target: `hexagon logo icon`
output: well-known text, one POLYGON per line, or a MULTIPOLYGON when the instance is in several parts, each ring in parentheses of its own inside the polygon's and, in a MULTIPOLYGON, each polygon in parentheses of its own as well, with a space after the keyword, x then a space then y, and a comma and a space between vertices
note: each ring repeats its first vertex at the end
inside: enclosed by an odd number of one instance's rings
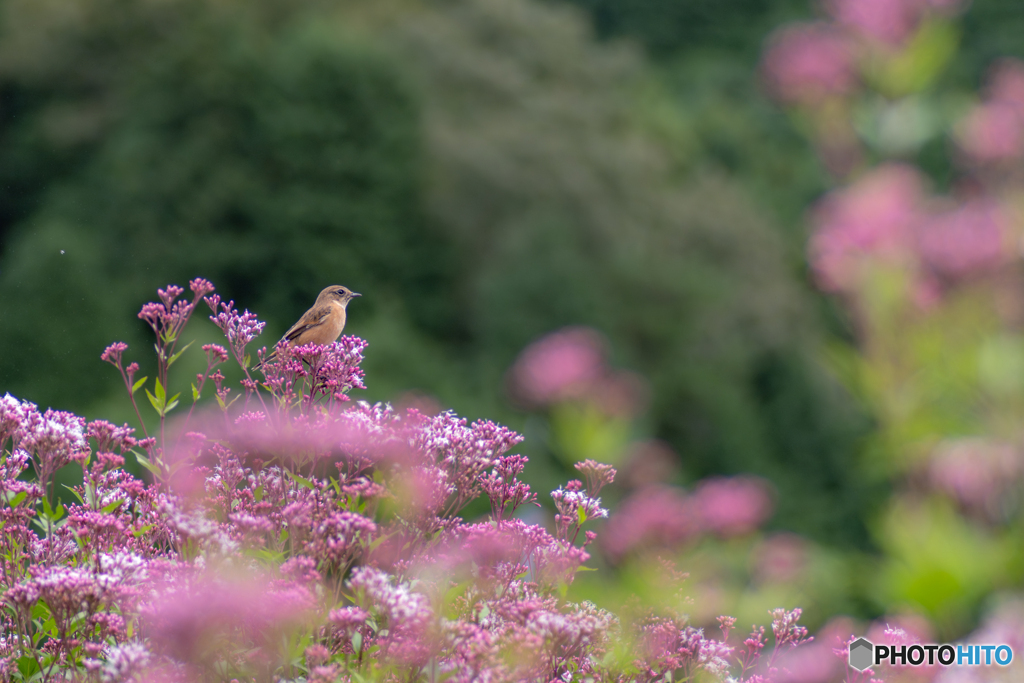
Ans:
POLYGON ((874 645, 865 638, 861 637, 849 644, 849 654, 848 661, 850 666, 855 669, 862 672, 867 669, 872 665, 874 645))

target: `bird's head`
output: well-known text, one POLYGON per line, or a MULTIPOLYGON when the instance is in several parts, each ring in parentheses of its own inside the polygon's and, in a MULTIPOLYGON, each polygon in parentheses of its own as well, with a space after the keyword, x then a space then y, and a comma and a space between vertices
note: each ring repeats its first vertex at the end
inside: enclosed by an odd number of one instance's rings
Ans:
POLYGON ((362 296, 361 294, 350 290, 346 287, 339 285, 333 285, 323 289, 317 299, 317 303, 338 302, 344 307, 351 299, 362 296))

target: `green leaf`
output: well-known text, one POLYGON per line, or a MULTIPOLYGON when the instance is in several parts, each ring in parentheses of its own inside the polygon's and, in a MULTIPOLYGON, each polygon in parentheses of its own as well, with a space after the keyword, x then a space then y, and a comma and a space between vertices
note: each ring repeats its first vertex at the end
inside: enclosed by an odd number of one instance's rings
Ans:
POLYGON ((113 512, 124 504, 125 501, 123 499, 119 499, 103 507, 101 511, 104 513, 109 514, 113 512))
POLYGON ((291 476, 300 486, 311 489, 316 488, 312 481, 301 476, 293 473, 292 472, 291 476))
POLYGON ((137 529, 132 532, 134 538, 138 538, 153 528, 156 524, 150 524, 137 529))
POLYGON ((160 401, 162 405, 166 405, 166 390, 158 378, 156 378, 155 383, 155 394, 156 398, 160 401))
POLYGON ((54 522, 60 520, 63 516, 65 511, 61 503, 58 502, 56 509, 52 508, 47 498, 45 496, 42 498, 43 516, 47 521, 54 522))
POLYGON ((30 655, 25 655, 17 659, 17 666, 19 671, 24 678, 27 679, 35 674, 40 672, 39 666, 34 657, 30 655))
POLYGON ((163 416, 163 407, 161 402, 146 388, 146 393, 149 400, 151 404, 158 414, 158 415, 163 416))
POLYGON ((154 464, 144 455, 137 451, 133 450, 132 452, 136 457, 137 462, 144 468, 157 475, 161 474, 161 468, 154 464))
POLYGON ((171 356, 171 357, 168 361, 168 368, 194 343, 195 339, 187 344, 179 351, 171 356))
POLYGON ((14 495, 13 492, 7 492, 9 498, 8 503, 10 507, 16 507, 22 503, 27 497, 27 491, 22 491, 14 495))
POLYGON ((63 487, 76 497, 78 501, 84 505, 85 502, 80 494, 68 485, 64 484, 63 487))
POLYGON ((577 509, 578 522, 581 526, 586 520, 586 511, 582 506, 577 509))
POLYGON ((895 98, 922 91, 932 84, 942 73, 956 53, 959 41, 959 32, 952 22, 941 20, 924 21, 904 48, 892 56, 887 55, 877 59, 875 64, 869 64, 868 75, 887 96, 895 98))
POLYGON ((169 412, 175 408, 179 403, 177 399, 180 395, 180 393, 172 397, 169 402, 165 409, 165 413, 169 412))
POLYGON ((195 384, 193 382, 191 386, 192 388, 193 401, 196 402, 200 397, 200 393, 195 384))
POLYGON ((130 393, 134 394, 147 380, 149 376, 144 376, 135 382, 130 393))

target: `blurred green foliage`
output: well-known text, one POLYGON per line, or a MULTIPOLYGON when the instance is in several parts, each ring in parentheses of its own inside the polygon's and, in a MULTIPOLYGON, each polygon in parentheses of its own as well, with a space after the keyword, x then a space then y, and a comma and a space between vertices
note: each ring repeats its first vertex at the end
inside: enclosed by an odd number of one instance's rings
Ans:
MULTIPOLYGON (((271 322, 262 342, 269 346, 326 284, 341 282, 366 295, 351 307, 348 332, 367 338, 368 399, 396 399, 411 389, 428 393, 464 414, 527 425, 503 398, 503 374, 522 348, 538 336, 568 324, 589 324, 607 334, 618 363, 642 373, 651 385, 651 410, 642 430, 668 440, 681 455, 687 481, 716 472, 754 471, 770 478, 779 489, 777 524, 838 544, 865 544, 865 519, 875 494, 853 466, 856 449, 870 422, 812 358, 821 325, 802 277, 802 210, 825 182, 812 151, 758 92, 753 66, 764 33, 782 10, 768 3, 674 4, 680 17, 645 39, 661 61, 651 65, 634 45, 595 41, 579 8, 519 1, 379 2, 3 0, 0 49, 0 391, 97 417, 119 390, 116 375, 97 358, 108 342, 123 338, 146 358, 147 333, 134 314, 159 286, 203 275, 226 297, 271 322), (691 43, 669 46, 672 25, 690 26, 691 43), (737 53, 735 61, 707 55, 709 47, 737 53)), ((623 16, 599 30, 621 36, 643 24, 623 16)))

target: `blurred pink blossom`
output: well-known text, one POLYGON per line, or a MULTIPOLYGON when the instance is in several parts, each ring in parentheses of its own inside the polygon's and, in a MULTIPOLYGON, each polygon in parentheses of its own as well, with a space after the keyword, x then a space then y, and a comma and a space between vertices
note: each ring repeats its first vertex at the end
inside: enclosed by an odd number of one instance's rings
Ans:
POLYGON ((754 530, 771 515, 772 505, 768 483, 755 477, 739 476, 731 478, 716 477, 702 481, 691 496, 681 488, 659 484, 646 485, 622 502, 609 520, 601 537, 603 550, 612 562, 619 562, 626 556, 637 551, 665 549, 674 550, 703 532, 726 537, 745 534, 754 530))
POLYGON ((636 373, 625 371, 608 372, 604 377, 591 384, 587 393, 588 397, 600 408, 603 413, 610 416, 631 417, 641 412, 646 405, 649 391, 646 381, 636 373))
MULTIPOLYGON (((836 674, 847 670, 848 653, 847 649, 849 641, 856 638, 850 635, 854 629, 854 623, 847 617, 838 617, 832 619, 814 636, 813 640, 802 647, 786 651, 777 660, 777 672, 772 678, 773 683, 830 683, 837 680, 836 674)), ((858 681, 861 679, 845 677, 841 680, 858 681)), ((869 680, 865 678, 864 683, 869 680)))
POLYGON ((869 38, 894 45, 903 42, 916 27, 925 4, 919 0, 827 0, 826 7, 829 13, 840 23, 869 38))
POLYGON ((276 648, 282 634, 302 621, 314 606, 315 598, 304 586, 253 579, 235 580, 215 576, 188 578, 183 575, 157 587, 151 602, 143 608, 143 628, 154 651, 166 654, 181 662, 199 664, 223 655, 225 649, 261 647, 265 650, 276 648))
POLYGON ((916 168, 901 164, 886 164, 866 174, 851 186, 830 193, 818 206, 813 217, 816 229, 809 242, 810 260, 821 286, 826 290, 841 291, 852 289, 858 282, 864 256, 872 256, 899 263, 910 254, 914 235, 925 214, 923 183, 920 173, 916 168))
POLYGON ((763 540, 752 552, 752 559, 754 563, 753 574, 760 582, 781 584, 797 581, 805 574, 809 560, 808 542, 798 535, 790 533, 777 533, 763 540))
POLYGON ((999 61, 992 67, 989 82, 987 95, 989 100, 1013 107, 1019 113, 1024 113, 1024 63, 1016 59, 1008 58, 999 61))
POLYGON ((622 502, 609 520, 601 537, 602 548, 611 561, 618 562, 636 551, 651 549, 664 549, 673 550, 697 535, 699 528, 693 505, 682 489, 665 485, 654 484, 643 487, 622 502))
MULTIPOLYGON (((932 627, 927 618, 912 614, 899 614, 887 616, 873 623, 865 636, 871 643, 895 646, 936 642, 932 627)), ((878 667, 877 671, 883 680, 888 680, 913 681, 933 681, 936 674, 946 668, 937 663, 929 665, 926 659, 921 666, 892 665, 888 664, 878 667)))
POLYGON ((957 139, 960 146, 969 158, 979 163, 992 163, 1019 159, 1024 151, 1024 121, 1019 110, 1008 104, 1001 102, 989 102, 976 105, 960 124, 957 133, 957 139))
POLYGON ((967 508, 993 518, 998 518, 1003 497, 1014 488, 1024 474, 1024 459, 1012 445, 979 438, 949 441, 939 446, 929 462, 927 475, 929 483, 937 490, 946 494, 967 508))
POLYGON ((825 23, 791 25, 781 30, 771 38, 763 60, 764 73, 771 92, 778 100, 791 104, 818 104, 829 97, 846 94, 854 90, 858 84, 851 43, 843 33, 825 23))
POLYGON ((899 46, 915 31, 925 16, 929 13, 949 14, 960 10, 964 3, 962 0, 827 0, 826 5, 827 10, 839 23, 868 38, 894 46, 899 46))
POLYGON ((873 643, 895 645, 934 642, 934 636, 932 628, 927 618, 912 614, 895 614, 878 620, 871 625, 865 637, 873 643))
POLYGON ((941 302, 943 293, 941 284, 938 279, 932 274, 924 274, 915 281, 911 295, 911 300, 918 309, 922 311, 928 311, 932 310, 941 302))
POLYGON ((764 480, 749 476, 739 476, 730 478, 718 477, 703 480, 693 494, 693 503, 701 522, 702 530, 726 537, 746 534, 754 530, 771 515, 773 505, 771 499, 769 485, 764 480))
POLYGON ((999 62, 992 68, 986 98, 983 102, 975 106, 959 124, 956 137, 960 146, 971 160, 983 164, 1019 160, 1024 154, 1024 64, 1016 60, 1008 59, 999 62))
POLYGON ((999 683, 1003 681, 1020 681, 1024 672, 1019 653, 1024 651, 1024 601, 1020 594, 1002 596, 992 613, 988 615, 978 629, 963 639, 966 644, 1005 644, 1012 648, 1014 657, 1008 666, 974 667, 978 675, 968 678, 965 671, 966 667, 949 667, 939 673, 932 683, 999 683))
POLYGON ((572 327, 548 335, 528 346, 520 355, 510 372, 510 388, 515 395, 531 405, 542 406, 580 396, 591 384, 605 375, 605 343, 600 334, 590 328, 572 327))
POLYGON ((679 469, 679 456, 666 442, 658 440, 635 441, 631 446, 626 459, 626 463, 621 469, 620 479, 627 487, 636 488, 649 484, 670 481, 679 469))
POLYGON ((918 249, 923 262, 934 272, 947 277, 962 277, 997 267, 1005 258, 1004 247, 1007 221, 1000 206, 995 201, 984 199, 970 201, 950 210, 939 213, 920 225, 917 233, 918 249))

